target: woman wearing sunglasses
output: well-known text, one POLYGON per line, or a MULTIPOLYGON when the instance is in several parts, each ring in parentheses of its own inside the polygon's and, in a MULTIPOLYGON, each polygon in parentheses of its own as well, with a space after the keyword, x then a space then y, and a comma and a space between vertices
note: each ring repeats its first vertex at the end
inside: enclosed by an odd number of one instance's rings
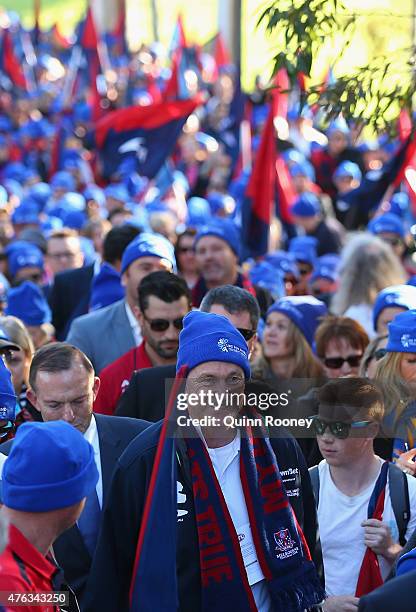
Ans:
POLYGON ((178 236, 175 250, 175 254, 178 271, 178 275, 184 279, 191 290, 198 280, 198 273, 195 258, 195 252, 193 247, 196 230, 192 228, 188 228, 178 236))
POLYGON ((416 475, 416 463, 407 461, 416 455, 416 392, 416 310, 409 310, 397 315, 392 322, 388 324, 388 337, 385 356, 377 362, 375 378, 383 388, 386 413, 383 422, 383 429, 385 433, 391 440, 393 460, 398 461, 398 465, 407 472, 416 475))
POLYGON ((280 299, 271 306, 267 312, 262 342, 263 355, 255 365, 253 377, 261 378, 270 382, 294 378, 313 379, 323 375, 323 368, 314 355, 312 349, 315 332, 321 318, 326 315, 327 311, 325 304, 312 296, 292 296, 280 299))
POLYGON ((337 378, 351 376, 358 376, 361 360, 369 341, 368 335, 360 324, 348 317, 332 316, 327 316, 318 327, 315 337, 316 347, 316 352, 322 363, 325 371, 325 375, 329 378, 337 378))

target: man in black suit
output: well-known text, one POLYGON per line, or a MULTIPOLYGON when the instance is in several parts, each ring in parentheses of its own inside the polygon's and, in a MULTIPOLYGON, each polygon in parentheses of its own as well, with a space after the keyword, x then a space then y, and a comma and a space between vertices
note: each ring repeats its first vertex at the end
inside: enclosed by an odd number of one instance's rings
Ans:
MULTIPOLYGON (((37 351, 32 362, 29 379, 30 387, 27 392, 31 402, 41 414, 44 421, 63 420, 69 423, 79 430, 93 447, 95 460, 99 474, 99 480, 93 494, 88 497, 85 507, 77 524, 60 536, 53 546, 57 561, 64 571, 66 579, 81 602, 94 552, 101 520, 101 511, 106 501, 113 469, 119 457, 128 444, 150 424, 140 420, 94 415, 92 411, 93 402, 98 391, 100 382, 94 375, 92 364, 80 350, 66 343, 55 343, 44 346, 37 351)), ((0 445, 0 469, 10 451, 13 440, 0 445)))
POLYGON ((415 608, 414 593, 414 588, 416 584, 416 571, 412 571, 388 581, 383 585, 368 595, 361 598, 359 602, 358 612, 391 612, 394 610, 400 610, 400 612, 414 612, 415 608))
MULTIPOLYGON (((84 314, 88 313, 91 296, 91 286, 94 275, 99 272, 100 266, 98 263, 59 273, 55 277, 54 282, 50 290, 48 299, 52 312, 52 322, 56 331, 56 339, 65 340, 71 323, 74 319, 84 314)), ((137 228, 127 224, 110 230, 105 238, 103 246, 103 260, 119 270, 121 263, 121 258, 125 248, 141 231, 137 228)))

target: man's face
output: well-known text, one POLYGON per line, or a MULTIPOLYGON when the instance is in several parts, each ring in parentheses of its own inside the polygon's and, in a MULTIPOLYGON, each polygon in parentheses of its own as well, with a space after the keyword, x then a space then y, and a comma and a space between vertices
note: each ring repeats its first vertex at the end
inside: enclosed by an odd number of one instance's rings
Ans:
MULTIPOLYGON (((369 446, 372 448, 373 438, 363 437, 366 434, 354 433, 345 439, 336 438, 327 428, 323 435, 317 435, 317 440, 320 452, 330 466, 338 467, 347 466, 353 463, 367 451, 369 446)), ((367 427, 365 431, 369 431, 367 427)))
POLYGON ((151 273, 157 271, 167 271, 172 272, 172 265, 168 260, 159 258, 160 257, 146 256, 138 259, 132 262, 122 276, 122 285, 126 287, 127 296, 133 301, 137 301, 137 294, 138 286, 145 277, 151 273))
POLYGON ((150 345, 159 357, 163 359, 169 359, 176 360, 179 338, 180 328, 174 325, 174 321, 178 324, 189 311, 188 299, 184 296, 170 303, 165 302, 157 297, 150 295, 148 299, 148 306, 143 313, 136 307, 135 312, 141 327, 143 337, 147 344, 150 345), (166 330, 159 331, 155 328, 165 326, 168 321, 169 325, 166 330))
POLYGON ((393 306, 394 307, 390 307, 384 308, 378 317, 377 322, 377 327, 376 331, 379 336, 384 336, 382 335, 388 334, 388 324, 399 314, 406 311, 406 308, 393 306))
POLYGON ((25 281, 31 281, 36 284, 42 286, 43 271, 41 268, 34 266, 25 266, 27 267, 20 268, 17 272, 13 280, 13 284, 16 286, 21 284, 25 281))
POLYGON ((78 238, 74 236, 75 237, 56 238, 52 238, 48 241, 47 250, 47 259, 48 265, 53 275, 63 271, 81 267, 83 263, 83 256, 78 238))
POLYGON ((84 366, 78 359, 74 359, 70 369, 57 372, 38 371, 35 383, 35 389, 28 389, 27 396, 29 400, 41 414, 44 421, 63 420, 72 425, 82 433, 88 429, 91 420, 93 403, 97 395, 100 383, 99 378, 94 377, 92 373, 88 373, 84 366))
POLYGON ((198 241, 195 251, 197 267, 206 282, 212 286, 219 286, 228 282, 233 282, 237 274, 237 257, 227 243, 223 240, 214 236, 205 236, 198 241))
MULTIPOLYGON (((231 323, 236 329, 251 330, 255 331, 252 326, 250 317, 250 313, 247 311, 242 311, 231 313, 226 310, 223 305, 217 304, 213 304, 211 307, 209 312, 216 314, 225 316, 231 323)), ((255 348, 257 336, 256 332, 251 339, 247 341, 248 346, 249 350, 249 357, 250 357, 255 348)))
POLYGON ((319 223, 320 217, 317 215, 305 217, 294 215, 293 220, 294 224, 302 228, 307 232, 312 232, 316 227, 319 223))

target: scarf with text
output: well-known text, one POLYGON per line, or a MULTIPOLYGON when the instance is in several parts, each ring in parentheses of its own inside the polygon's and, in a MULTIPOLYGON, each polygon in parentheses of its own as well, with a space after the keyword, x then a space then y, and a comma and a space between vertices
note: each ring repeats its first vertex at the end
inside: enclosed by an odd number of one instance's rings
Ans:
MULTIPOLYGON (((241 431, 240 470, 241 481, 258 561, 266 581, 274 610, 278 612, 298 612, 320 603, 325 595, 316 573, 306 541, 288 500, 281 478, 275 455, 267 438, 253 437, 250 428, 241 431)), ((255 612, 257 608, 248 580, 237 534, 205 445, 200 438, 187 439, 188 453, 190 459, 200 556, 202 595, 202 611, 228 612, 233 609, 243 612, 255 612)))
MULTIPOLYGON (((360 570, 358 579, 355 596, 360 597, 371 592, 383 584, 378 558, 376 554, 372 549, 367 547, 360 570)), ((376 519, 381 521, 384 509, 385 491, 387 482, 389 462, 385 461, 382 466, 379 476, 376 482, 369 502, 368 511, 368 519, 376 519)))

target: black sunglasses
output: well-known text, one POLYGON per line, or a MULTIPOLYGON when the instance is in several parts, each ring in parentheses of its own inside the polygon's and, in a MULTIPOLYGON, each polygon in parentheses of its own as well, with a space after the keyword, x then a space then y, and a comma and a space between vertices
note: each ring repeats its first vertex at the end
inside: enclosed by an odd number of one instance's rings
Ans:
POLYGON ((255 334, 256 333, 255 330, 241 328, 237 328, 238 332, 239 331, 246 341, 249 341, 255 334))
POLYGON ((144 315, 145 320, 149 323, 151 330, 157 332, 162 332, 167 330, 171 323, 178 330, 183 330, 183 317, 178 318, 172 321, 164 319, 150 319, 144 315))
POLYGON ((383 240, 392 246, 397 246, 403 243, 403 240, 400 238, 388 237, 383 237, 383 240))
POLYGON ((340 369, 346 361, 350 367, 359 367, 362 358, 362 354, 359 355, 349 356, 346 358, 338 357, 326 358, 323 360, 326 367, 330 369, 340 369))
POLYGON ((316 416, 310 417, 312 420, 312 426, 316 435, 322 436, 328 428, 333 436, 339 439, 345 439, 349 436, 351 429, 358 429, 367 427, 371 422, 366 420, 367 421, 358 421, 349 423, 341 422, 342 421, 329 422, 323 421, 316 416))

